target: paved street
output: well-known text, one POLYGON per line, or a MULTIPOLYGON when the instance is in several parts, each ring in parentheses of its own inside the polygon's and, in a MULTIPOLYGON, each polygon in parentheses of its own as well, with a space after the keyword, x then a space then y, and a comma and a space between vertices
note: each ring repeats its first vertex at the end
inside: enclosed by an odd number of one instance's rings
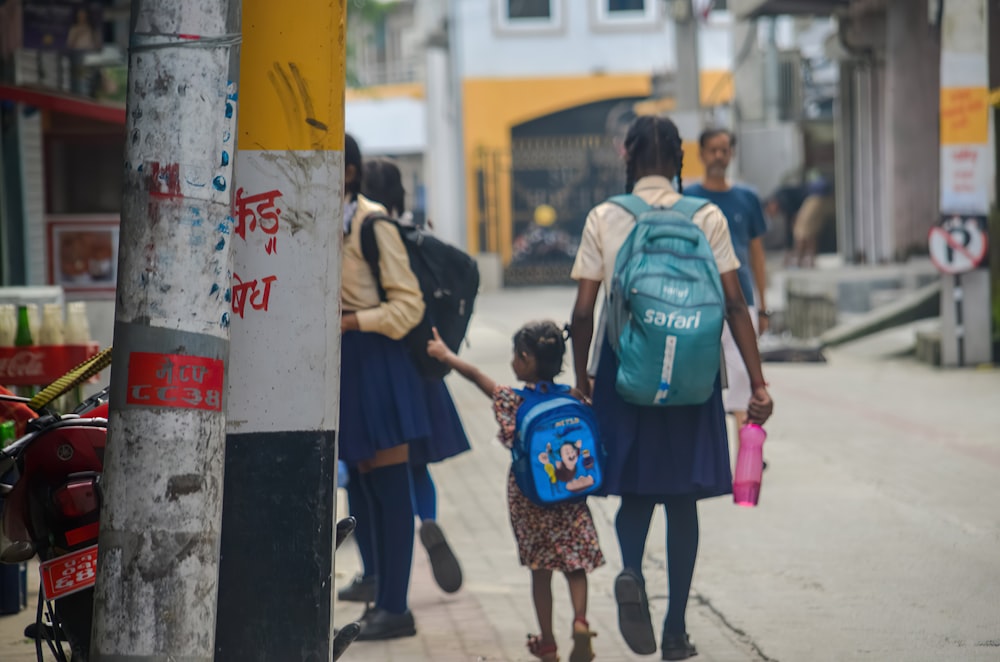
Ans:
MULTIPOLYGON (((910 360, 879 357, 880 342, 867 341, 829 354, 829 364, 769 364, 764 367, 777 405, 764 454, 769 463, 759 508, 740 509, 724 498, 701 504, 701 544, 687 626, 704 662, 782 661, 1000 661, 1000 401, 1000 370, 940 371, 910 360)), ((488 400, 457 377, 448 377, 475 450, 432 469, 439 488, 441 523, 463 563, 467 583, 457 595, 444 595, 434 586, 422 547, 415 554, 411 599, 420 635, 391 643, 356 643, 344 660, 464 662, 532 660, 524 646, 524 634, 537 630, 531 605, 528 572, 519 567, 505 507, 505 477, 509 455, 494 440, 495 428, 488 400)), ((572 303, 572 289, 549 288, 486 294, 479 300, 466 356, 501 381, 509 379, 510 336, 523 321, 543 317, 565 321, 572 303)), ((618 634, 611 586, 621 564, 612 527, 616 500, 591 500, 608 565, 591 576, 590 616, 599 660, 656 659, 632 656, 618 634)), ((646 565, 655 620, 662 619, 666 601, 663 516, 659 512, 647 548, 646 565)), ((0 661, 20 662, 34 659, 32 648, 18 634, 33 613, 0 618, 0 661)), ((571 615, 563 581, 556 577, 556 617, 565 661, 571 615)), ((337 584, 346 582, 358 566, 355 550, 346 545, 337 556, 337 584)), ((340 625, 360 612, 358 605, 336 604, 336 620, 340 625)))
MULTIPOLYGON (((724 498, 702 503, 701 545, 687 625, 704 661, 883 661, 1000 660, 1000 487, 995 479, 1000 469, 1000 372, 993 370, 940 371, 903 359, 879 358, 885 338, 829 353, 829 364, 769 364, 764 367, 777 405, 764 453, 769 463, 760 507, 753 510, 738 508, 724 498)), ((464 563, 468 584, 457 596, 445 596, 433 585, 422 549, 415 556, 412 602, 420 633, 417 639, 386 644, 358 643, 350 651, 351 660, 531 660, 522 643, 525 633, 535 631, 527 571, 519 568, 506 514, 503 476, 507 469, 506 454, 493 439, 495 431, 487 400, 458 378, 449 378, 476 451, 433 469, 441 494, 440 519, 464 563)), ((510 334, 525 320, 543 317, 565 320, 572 304, 573 291, 554 288, 484 295, 478 305, 471 342, 464 355, 500 379, 509 379, 510 334)), ((616 501, 595 499, 591 503, 609 564, 592 576, 590 608, 598 660, 652 659, 631 655, 618 634, 611 586, 621 564, 612 527, 616 501)), ((663 514, 658 514, 645 557, 655 619, 659 622, 665 609, 664 546, 663 514)), ((565 589, 557 584, 556 619, 568 633, 570 613, 565 589)), ((356 555, 344 549, 337 558, 342 583, 355 569, 356 555)), ((338 622, 359 611, 352 605, 338 605, 338 622)))

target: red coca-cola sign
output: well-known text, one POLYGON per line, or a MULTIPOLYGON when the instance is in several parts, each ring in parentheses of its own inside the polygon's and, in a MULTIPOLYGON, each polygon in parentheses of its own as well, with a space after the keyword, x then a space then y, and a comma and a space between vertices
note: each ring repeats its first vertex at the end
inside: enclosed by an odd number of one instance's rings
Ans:
POLYGON ((12 347, 0 347, 0 384, 7 386, 44 386, 57 379, 98 352, 98 346, 94 344, 78 345, 12 347))
POLYGON ((10 379, 43 378, 45 373, 45 357, 42 351, 20 347, 16 352, 9 356, 0 356, 0 380, 5 382, 10 379))

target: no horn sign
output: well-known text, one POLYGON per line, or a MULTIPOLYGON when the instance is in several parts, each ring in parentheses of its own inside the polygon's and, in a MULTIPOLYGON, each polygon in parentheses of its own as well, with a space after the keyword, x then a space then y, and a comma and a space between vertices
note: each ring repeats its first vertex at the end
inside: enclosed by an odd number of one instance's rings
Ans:
POLYGON ((941 225, 933 227, 929 234, 929 252, 932 261, 941 272, 948 274, 959 274, 974 270, 981 265, 987 253, 988 243, 984 227, 984 218, 975 216, 950 216, 943 219, 941 225))

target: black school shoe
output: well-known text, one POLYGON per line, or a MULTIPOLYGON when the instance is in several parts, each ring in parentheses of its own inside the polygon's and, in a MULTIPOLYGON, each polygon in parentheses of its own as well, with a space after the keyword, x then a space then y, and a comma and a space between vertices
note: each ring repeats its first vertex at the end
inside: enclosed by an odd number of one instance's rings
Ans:
POLYGON ((687 634, 671 634, 663 633, 661 660, 682 660, 696 656, 698 652, 687 634))
POLYGON ((633 652, 643 655, 655 654, 657 648, 649 611, 647 598, 642 581, 634 571, 625 568, 616 578, 614 588, 615 597, 618 607, 619 629, 626 643, 633 652))
POLYGON ((415 636, 416 630, 413 615, 409 610, 401 614, 394 614, 383 609, 374 608, 365 612, 360 622, 361 631, 355 640, 360 641, 376 641, 415 636))
POLYGON ((444 592, 449 593, 457 592, 462 587, 463 577, 461 568, 440 527, 434 520, 429 520, 422 523, 420 530, 420 539, 428 554, 435 581, 444 592))
POLYGON ((361 602, 367 603, 375 601, 376 587, 376 577, 370 577, 366 578, 359 574, 352 579, 351 583, 338 591, 337 596, 338 600, 348 602, 361 602))

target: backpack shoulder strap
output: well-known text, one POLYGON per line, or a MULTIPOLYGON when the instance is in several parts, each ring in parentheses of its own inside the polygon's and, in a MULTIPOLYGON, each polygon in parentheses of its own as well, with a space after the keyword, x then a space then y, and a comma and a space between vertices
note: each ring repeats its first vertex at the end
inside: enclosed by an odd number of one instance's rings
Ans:
POLYGON ((694 215, 705 206, 711 202, 706 199, 693 196, 683 196, 671 206, 671 209, 687 217, 688 220, 693 220, 694 215))
POLYGON ((651 209, 650 205, 637 195, 630 194, 612 196, 607 201, 624 209, 636 218, 641 214, 651 209))
POLYGON ((517 421, 520 428, 525 415, 538 404, 551 399, 557 395, 562 395, 563 393, 555 388, 555 385, 547 382, 541 382, 533 388, 512 389, 520 397, 522 401, 518 411, 517 421), (551 390, 547 388, 544 390, 538 388, 539 384, 543 384, 547 387, 553 387, 551 390))
POLYGON ((373 213, 363 219, 360 231, 360 240, 362 255, 369 266, 375 278, 379 291, 380 298, 384 300, 387 296, 381 285, 379 263, 380 253, 374 227, 376 222, 388 222, 399 228, 395 220, 383 214, 373 213))

